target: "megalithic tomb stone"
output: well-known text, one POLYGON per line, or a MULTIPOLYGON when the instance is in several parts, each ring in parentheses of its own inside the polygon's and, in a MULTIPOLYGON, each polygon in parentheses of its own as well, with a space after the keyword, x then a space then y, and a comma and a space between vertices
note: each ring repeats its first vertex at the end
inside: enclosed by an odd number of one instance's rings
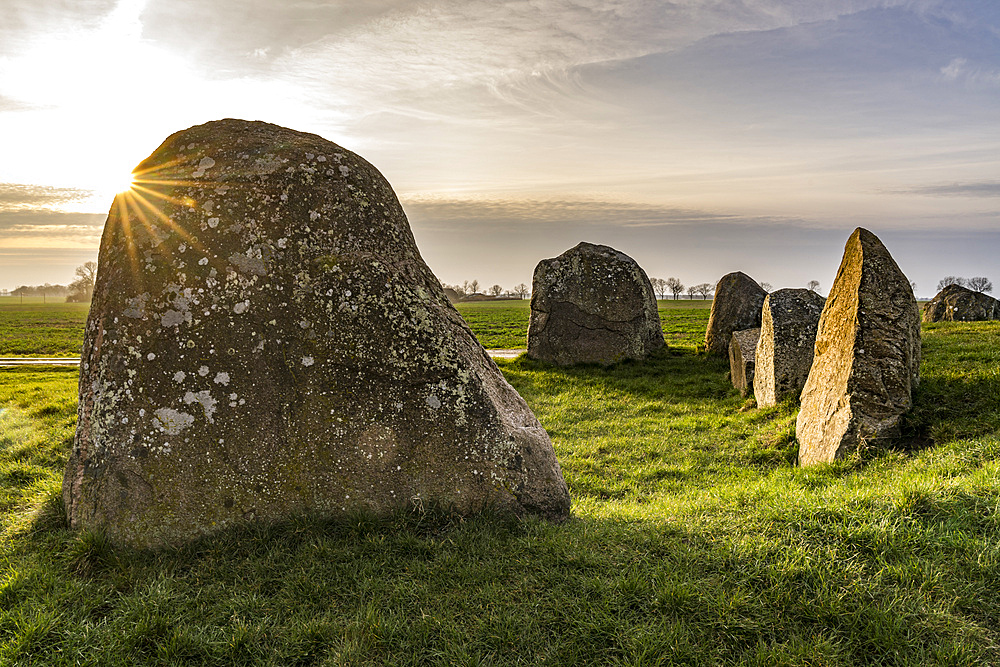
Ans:
POLYGON ((760 327, 763 302, 768 293, 757 282, 742 272, 733 272, 722 277, 717 283, 705 339, 707 352, 712 354, 727 355, 732 332, 760 327))
POLYGON ((730 377, 733 384, 743 397, 753 393, 756 362, 755 358, 758 341, 761 332, 759 328, 732 332, 729 349, 730 369, 730 377))
POLYGON ((924 306, 923 315, 923 322, 952 321, 984 321, 1000 319, 1000 301, 987 295, 952 283, 942 290, 929 302, 924 306))
POLYGON ((533 280, 527 350, 528 356, 560 365, 583 363, 609 364, 629 359, 643 359, 665 345, 654 293, 647 275, 631 257, 610 247, 583 242, 552 259, 542 260, 536 267, 533 280))
POLYGON ((801 405, 796 424, 796 434, 800 444, 799 459, 801 465, 832 461, 863 447, 877 447, 899 436, 902 417, 912 406, 912 391, 918 384, 921 353, 920 314, 910 283, 879 239, 868 230, 857 228, 848 240, 838 273, 827 299, 818 326, 812 366, 801 396, 801 405))
POLYGON ((781 289, 767 295, 763 305, 761 330, 756 352, 756 369, 753 381, 753 390, 759 407, 773 406, 790 395, 798 398, 807 379, 813 361, 816 332, 825 301, 820 295, 810 289, 781 289))
POLYGON ((362 158, 322 138, 260 122, 223 119, 173 134, 136 169, 136 187, 115 199, 102 238, 96 289, 86 328, 81 368, 78 426, 62 489, 70 526, 103 531, 115 543, 146 547, 180 543, 231 526, 311 512, 334 516, 358 510, 384 514, 419 504, 441 506, 465 515, 487 509, 559 519, 568 516, 569 495, 547 434, 519 394, 507 383, 444 294, 441 285, 420 257, 403 211, 386 179, 362 158))

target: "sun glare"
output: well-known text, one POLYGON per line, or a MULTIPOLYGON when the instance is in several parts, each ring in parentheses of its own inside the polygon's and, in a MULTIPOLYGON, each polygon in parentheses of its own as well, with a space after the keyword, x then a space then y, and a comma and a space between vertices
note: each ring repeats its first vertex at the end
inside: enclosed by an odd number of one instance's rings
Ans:
POLYGON ((117 193, 123 193, 128 192, 134 188, 136 182, 136 178, 134 173, 127 175, 127 180, 123 180, 120 184, 116 192, 117 193))

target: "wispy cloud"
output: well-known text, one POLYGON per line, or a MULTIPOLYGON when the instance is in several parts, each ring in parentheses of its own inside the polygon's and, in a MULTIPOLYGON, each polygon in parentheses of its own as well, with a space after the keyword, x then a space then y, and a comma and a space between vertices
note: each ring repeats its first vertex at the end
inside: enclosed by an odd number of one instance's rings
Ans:
POLYGON ((788 219, 764 216, 751 217, 658 205, 594 200, 463 199, 404 197, 402 203, 413 223, 424 230, 449 230, 460 232, 464 226, 474 227, 481 221, 488 220, 491 227, 507 228, 512 231, 522 230, 526 227, 567 227, 576 229, 585 234, 587 227, 618 228, 643 228, 722 223, 755 224, 789 223, 788 219))
POLYGON ((986 198, 1000 197, 1000 181, 984 181, 982 182, 960 183, 949 183, 928 185, 899 190, 887 191, 891 194, 910 194, 932 196, 955 197, 986 198))
POLYGON ((90 199, 94 195, 93 191, 74 188, 59 188, 40 185, 5 183, 0 183, 0 212, 21 211, 56 210, 63 209, 70 204, 90 199))

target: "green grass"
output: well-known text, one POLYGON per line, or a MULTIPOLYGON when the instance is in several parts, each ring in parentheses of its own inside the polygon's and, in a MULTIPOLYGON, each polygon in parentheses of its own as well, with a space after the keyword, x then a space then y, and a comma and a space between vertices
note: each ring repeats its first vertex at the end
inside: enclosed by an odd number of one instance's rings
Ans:
MULTIPOLYGON (((530 314, 530 300, 472 302, 455 304, 458 311, 468 323, 482 345, 489 349, 520 349, 525 347, 530 314)), ((691 347, 703 342, 711 307, 711 300, 660 300, 657 305, 667 344, 691 347)))
POLYGON ((435 512, 334 522, 308 518, 225 533, 179 550, 141 553, 111 548, 96 535, 71 533, 62 525, 59 486, 74 419, 76 371, 13 369, 0 372, 0 578, 0 664, 139 664, 774 665, 1000 665, 1000 323, 925 326, 923 380, 900 448, 806 469, 795 467, 794 404, 751 409, 725 381, 726 363, 679 346, 644 363, 562 369, 523 359, 500 363, 508 380, 521 392, 550 433, 573 497, 573 519, 561 525, 486 517, 464 521, 435 512))
POLYGON ((83 341, 83 332, 90 304, 66 303, 54 303, 49 298, 45 304, 40 297, 25 297, 23 305, 18 298, 4 297, 0 299, 0 356, 79 356, 83 341))
MULTIPOLYGON (((82 347, 83 335, 89 304, 43 303, 40 297, 25 298, 23 304, 14 297, 2 297, 0 301, 0 356, 30 357, 35 356, 78 356, 82 347)), ((456 307, 483 346, 490 349, 520 349, 525 347, 530 311, 530 301, 525 300, 458 303, 456 307)), ((658 300, 660 318, 668 344, 693 347, 703 341, 712 301, 694 300, 658 300)))

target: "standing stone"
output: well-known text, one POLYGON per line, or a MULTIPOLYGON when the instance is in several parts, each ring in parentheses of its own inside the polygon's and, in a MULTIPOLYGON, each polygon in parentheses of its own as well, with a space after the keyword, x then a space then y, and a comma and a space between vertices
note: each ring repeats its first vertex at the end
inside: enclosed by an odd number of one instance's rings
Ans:
POLYGON ((71 527, 104 531, 113 542, 143 547, 181 543, 207 533, 256 520, 278 520, 303 511, 337 516, 359 510, 383 514, 407 508, 438 506, 462 514, 490 509, 559 519, 567 516, 570 498, 548 436, 521 397, 502 377, 420 257, 403 211, 383 175, 358 156, 322 138, 264 123, 227 119, 172 134, 136 171, 139 186, 115 199, 102 238, 96 289, 86 328, 79 388, 78 428, 63 484, 63 498, 71 527))
POLYGON ((742 330, 760 327, 763 302, 768 293, 757 282, 742 272, 733 272, 722 277, 717 284, 706 334, 706 349, 709 354, 727 355, 732 332, 742 330))
POLYGON ((857 228, 847 242, 843 259, 818 324, 813 364, 801 396, 801 406, 795 430, 800 444, 799 459, 801 465, 833 461, 863 446, 877 446, 898 435, 902 418, 911 406, 911 391, 919 383, 920 344, 920 313, 909 282, 879 239, 869 231, 857 228))
POLYGON ((631 257, 610 247, 583 242, 553 259, 541 260, 534 272, 527 346, 527 355, 559 365, 582 363, 610 364, 627 359, 641 360, 665 345, 654 293, 647 275, 631 257))
POLYGON ((923 315, 923 322, 952 321, 983 321, 1000 319, 1000 301, 982 293, 954 284, 947 286, 936 295, 933 300, 925 305, 923 315))
POLYGON ((739 390, 741 396, 745 397, 754 391, 755 363, 755 355, 759 337, 761 333, 760 328, 732 332, 729 349, 730 367, 730 377, 735 388, 739 390))
POLYGON ((773 406, 788 396, 798 397, 807 379, 813 360, 816 332, 825 301, 819 294, 807 289, 782 289, 769 294, 763 304, 761 333, 756 352, 756 372, 753 382, 753 390, 759 407, 773 406))

